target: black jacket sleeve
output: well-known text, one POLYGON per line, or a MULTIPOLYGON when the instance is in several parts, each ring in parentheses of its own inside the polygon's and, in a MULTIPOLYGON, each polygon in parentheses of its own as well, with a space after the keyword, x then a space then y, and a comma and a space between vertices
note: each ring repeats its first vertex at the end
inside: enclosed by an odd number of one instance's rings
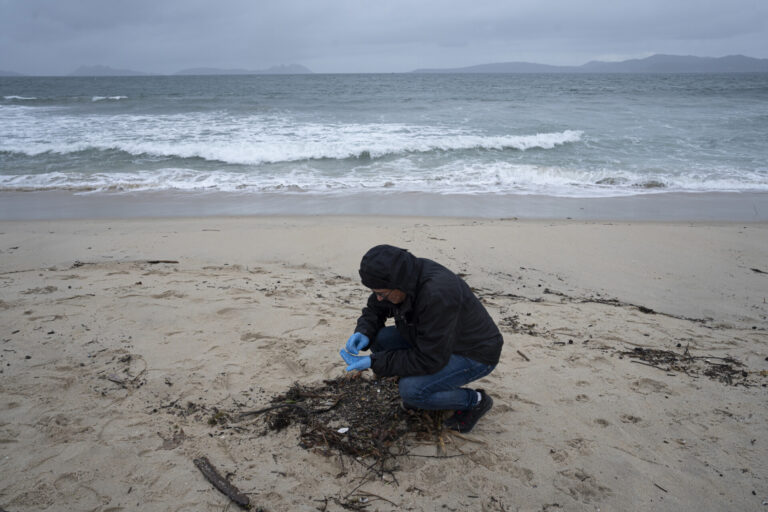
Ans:
POLYGON ((382 301, 378 301, 375 294, 372 293, 368 299, 366 307, 363 308, 362 313, 357 322, 355 332, 359 332, 368 337, 371 343, 373 343, 379 330, 383 328, 388 317, 392 316, 390 308, 382 301))

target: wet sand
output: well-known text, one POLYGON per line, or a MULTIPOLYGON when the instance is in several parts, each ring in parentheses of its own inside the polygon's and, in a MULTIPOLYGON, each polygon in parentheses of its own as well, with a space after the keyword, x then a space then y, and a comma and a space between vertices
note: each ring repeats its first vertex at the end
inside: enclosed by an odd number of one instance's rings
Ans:
POLYGON ((444 217, 650 221, 768 222, 768 193, 664 193, 602 198, 564 198, 530 195, 432 195, 417 193, 379 193, 347 195, 318 195, 298 193, 265 194, 208 192, 163 192, 75 194, 65 191, 43 191, 39 192, 0 192, 0 220, 108 219, 119 218, 237 216, 250 215, 342 215, 431 216, 444 217))

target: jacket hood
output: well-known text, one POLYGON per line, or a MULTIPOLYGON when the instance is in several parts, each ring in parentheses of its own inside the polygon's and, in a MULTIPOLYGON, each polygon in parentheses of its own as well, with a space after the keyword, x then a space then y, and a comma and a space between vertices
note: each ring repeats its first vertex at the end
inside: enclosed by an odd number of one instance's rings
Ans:
POLYGON ((362 284, 371 289, 397 289, 409 293, 414 293, 418 280, 419 268, 418 259, 406 250, 389 245, 379 245, 368 250, 361 260, 359 272, 362 284))

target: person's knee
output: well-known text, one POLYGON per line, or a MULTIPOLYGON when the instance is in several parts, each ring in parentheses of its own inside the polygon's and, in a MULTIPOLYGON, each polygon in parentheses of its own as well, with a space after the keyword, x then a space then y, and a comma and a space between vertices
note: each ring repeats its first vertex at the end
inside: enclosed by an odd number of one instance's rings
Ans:
POLYGON ((413 381, 407 378, 401 378, 399 382, 399 392, 403 402, 407 405, 419 408, 425 402, 427 395, 422 387, 414 385, 413 381))

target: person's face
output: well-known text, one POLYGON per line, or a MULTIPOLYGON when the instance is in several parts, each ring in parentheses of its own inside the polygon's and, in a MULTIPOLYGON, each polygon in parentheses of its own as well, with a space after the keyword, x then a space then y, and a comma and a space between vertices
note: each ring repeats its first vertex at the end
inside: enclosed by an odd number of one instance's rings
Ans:
POLYGON ((386 300, 394 304, 398 304, 402 303, 405 298, 406 294, 400 290, 394 289, 372 289, 372 292, 376 294, 376 297, 378 301, 386 300))

